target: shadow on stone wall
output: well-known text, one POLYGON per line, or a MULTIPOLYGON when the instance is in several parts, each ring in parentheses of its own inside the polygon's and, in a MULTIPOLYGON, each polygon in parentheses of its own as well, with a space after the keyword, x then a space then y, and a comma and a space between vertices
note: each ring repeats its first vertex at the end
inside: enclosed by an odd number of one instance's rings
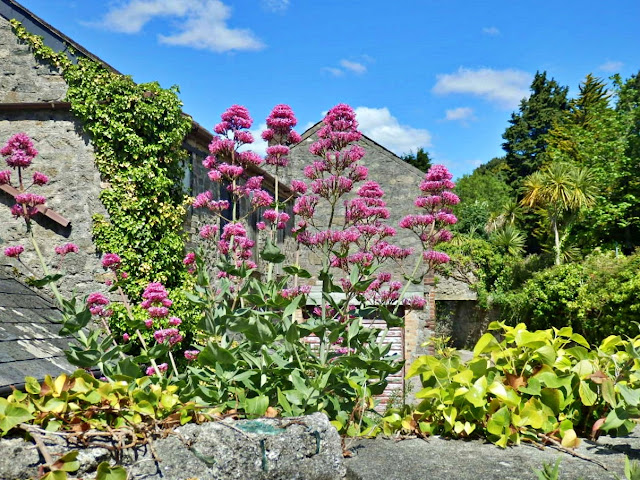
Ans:
POLYGON ((478 302, 473 300, 440 300, 436 302, 436 321, 435 332, 437 336, 450 337, 450 343, 454 348, 472 350, 476 342, 486 332, 488 324, 498 319, 499 311, 495 308, 489 309, 485 309, 478 306, 478 302))

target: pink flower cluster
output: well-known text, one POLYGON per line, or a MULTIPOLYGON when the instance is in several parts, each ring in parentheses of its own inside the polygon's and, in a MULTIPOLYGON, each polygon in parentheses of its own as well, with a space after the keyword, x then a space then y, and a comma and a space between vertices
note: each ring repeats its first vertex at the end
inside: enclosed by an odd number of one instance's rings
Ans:
MULTIPOLYGON (((149 366, 146 370, 146 372, 145 372, 147 376, 152 376, 156 374, 157 373, 154 367, 153 366, 149 366)), ((168 369, 168 364, 166 363, 162 363, 157 365, 158 370, 161 372, 166 372, 168 369)))
POLYGON ((103 256, 102 260, 102 264, 103 268, 111 270, 115 272, 120 266, 121 262, 121 258, 116 254, 112 253, 108 253, 103 256))
POLYGON ((454 235, 446 227, 455 224, 457 220, 450 207, 459 203, 459 198, 450 190, 456 186, 451 180, 452 176, 444 165, 435 165, 430 168, 421 184, 420 189, 424 195, 417 198, 415 202, 416 207, 426 210, 426 213, 405 216, 400 222, 399 226, 414 232, 422 242, 424 250, 423 255, 424 260, 431 266, 449 262, 449 257, 444 253, 433 250, 433 248, 438 243, 450 241, 454 235))
POLYGON ((274 210, 270 209, 263 212, 263 219, 272 224, 276 226, 276 229, 282 230, 286 228, 287 223, 290 219, 290 215, 285 212, 278 212, 274 210))
POLYGON ((302 286, 294 287, 281 290, 280 294, 283 298, 288 299, 292 299, 300 295, 309 295, 311 292, 311 286, 307 285, 302 286))
POLYGON ((55 253, 63 257, 70 253, 76 253, 80 252, 78 246, 72 243, 66 243, 66 244, 58 246, 57 245, 54 249, 55 253))
POLYGON ((255 243, 247 237, 247 232, 245 226, 239 222, 226 223, 223 228, 220 241, 218 243, 218 247, 220 252, 225 255, 230 255, 238 267, 244 264, 250 268, 256 268, 255 263, 249 260, 252 256, 252 249, 255 243))
POLYGON ((112 312, 111 310, 107 310, 106 307, 110 302, 108 298, 103 294, 99 292, 95 292, 90 294, 87 298, 87 305, 92 315, 102 317, 106 317, 111 316, 112 312))
POLYGON ((166 342, 172 347, 183 340, 183 337, 180 333, 177 328, 169 328, 165 329, 161 329, 154 332, 154 338, 158 343, 162 344, 166 342))
POLYGON ((147 311, 147 312, 152 319, 160 319, 168 316, 169 312, 168 308, 174 303, 168 298, 168 292, 162 284, 157 282, 149 283, 142 295, 143 301, 140 306, 147 311))
POLYGON ((184 352, 184 356, 188 361, 192 361, 196 359, 200 352, 199 350, 187 350, 184 352))
POLYGON ((288 165, 289 145, 301 142, 301 136, 292 129, 297 125, 297 120, 292 110, 288 105, 281 104, 275 106, 266 120, 268 128, 262 133, 262 137, 265 141, 269 142, 269 146, 266 151, 266 163, 278 167, 285 167, 288 165))
POLYGON ((29 136, 24 133, 17 133, 11 137, 0 151, 0 156, 9 157, 5 159, 8 165, 13 168, 25 168, 30 166, 34 158, 38 155, 38 151, 34 147, 33 143, 29 137, 29 136))
POLYGON ((4 251, 4 255, 11 258, 19 258, 19 257, 24 251, 24 247, 21 245, 17 245, 15 246, 10 246, 5 248, 4 251))
POLYGON ((24 217, 27 221, 38 213, 37 206, 46 204, 46 198, 40 195, 35 194, 28 192, 15 195, 16 204, 11 209, 11 213, 16 218, 24 217))

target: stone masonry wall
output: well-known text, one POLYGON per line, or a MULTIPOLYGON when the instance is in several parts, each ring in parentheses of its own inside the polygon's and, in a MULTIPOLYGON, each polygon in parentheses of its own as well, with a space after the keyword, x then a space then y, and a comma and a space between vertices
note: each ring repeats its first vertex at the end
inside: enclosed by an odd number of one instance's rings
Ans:
MULTIPOLYGON (((34 231, 45 259, 55 264, 57 260, 54 247, 71 241, 79 246, 80 253, 67 255, 61 267, 68 273, 62 280, 61 289, 65 294, 75 290, 82 295, 102 287, 103 270, 91 236, 92 222, 91 216, 96 213, 107 214, 98 197, 101 190, 100 176, 94 164, 93 148, 88 138, 79 131, 80 125, 69 112, 56 111, 0 113, 0 143, 4 144, 11 135, 18 132, 25 132, 31 137, 39 154, 26 172, 28 180, 35 170, 45 173, 51 180, 47 185, 41 187, 33 186, 30 191, 46 196, 48 206, 72 222, 65 228, 41 215, 37 215, 33 224, 34 231)), ((15 203, 9 194, 0 190, 0 237, 4 242, 3 246, 21 244, 25 245, 25 252, 21 258, 30 269, 41 275, 40 265, 27 237, 23 219, 17 220, 11 216, 10 207, 15 203)), ((31 276, 27 268, 15 260, 2 257, 0 262, 14 266, 25 276, 31 276)), ((12 181, 17 176, 13 172, 12 181)))
POLYGON ((66 95, 67 85, 57 70, 46 64, 35 59, 26 44, 20 43, 13 33, 8 21, 0 16, 0 103, 41 102, 61 101, 66 95))

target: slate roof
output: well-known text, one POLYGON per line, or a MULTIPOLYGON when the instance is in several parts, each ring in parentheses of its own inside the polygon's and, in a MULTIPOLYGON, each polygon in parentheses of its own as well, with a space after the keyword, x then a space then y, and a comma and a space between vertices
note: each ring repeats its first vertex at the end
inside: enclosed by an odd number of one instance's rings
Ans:
POLYGON ((58 335, 60 325, 51 320, 62 316, 49 299, 36 292, 13 276, 7 267, 0 265, 0 395, 10 393, 10 385, 18 387, 24 383, 25 376, 32 376, 40 380, 47 374, 56 376, 64 372, 71 372, 76 369, 66 361, 63 350, 67 346, 69 339, 58 335))

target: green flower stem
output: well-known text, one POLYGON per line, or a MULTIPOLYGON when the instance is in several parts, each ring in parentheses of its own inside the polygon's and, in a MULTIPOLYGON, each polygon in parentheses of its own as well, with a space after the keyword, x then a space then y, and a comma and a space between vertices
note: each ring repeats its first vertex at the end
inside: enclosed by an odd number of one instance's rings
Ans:
MULTIPOLYGON (((37 255, 43 270, 44 275, 48 277, 49 272, 34 235, 33 229, 29 227, 28 229, 31 242, 37 255)), ((54 282, 49 284, 60 307, 63 308, 63 300, 54 282)))
MULTIPOLYGON (((121 297, 127 313, 129 318, 132 323, 135 321, 129 302, 120 285, 118 285, 118 291, 121 297)), ((148 355, 149 349, 145 340, 137 327, 135 333, 140 341, 146 355, 147 353, 148 355)), ((151 359, 151 363, 157 375, 161 378, 163 377, 162 373, 159 369, 155 361, 155 359, 151 359)))

